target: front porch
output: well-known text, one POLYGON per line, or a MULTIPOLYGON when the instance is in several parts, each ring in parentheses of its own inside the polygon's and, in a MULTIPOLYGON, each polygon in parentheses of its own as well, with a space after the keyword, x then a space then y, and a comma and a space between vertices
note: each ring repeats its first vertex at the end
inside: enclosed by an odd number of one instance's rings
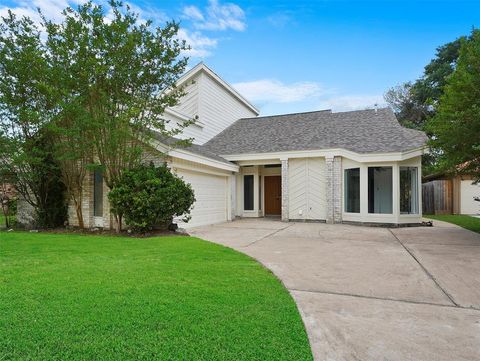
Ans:
POLYGON ((237 215, 244 218, 255 217, 282 217, 282 205, 284 202, 282 195, 282 164, 280 160, 277 161, 273 160, 263 164, 247 165, 240 166, 240 171, 237 177, 237 215))
POLYGON ((274 159, 238 162, 240 170, 236 177, 235 193, 236 197, 235 215, 243 218, 274 217, 280 217, 282 221, 305 221, 309 220, 324 221, 331 223, 341 223, 341 159, 337 157, 314 157, 310 158, 274 159))

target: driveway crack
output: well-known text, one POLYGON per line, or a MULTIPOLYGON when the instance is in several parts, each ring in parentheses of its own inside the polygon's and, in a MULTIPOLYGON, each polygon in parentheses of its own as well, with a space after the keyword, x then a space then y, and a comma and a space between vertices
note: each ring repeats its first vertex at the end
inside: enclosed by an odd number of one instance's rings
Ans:
POLYGON ((417 263, 425 273, 434 283, 437 287, 452 303, 454 305, 457 307, 461 307, 454 299, 440 284, 436 279, 427 269, 420 261, 415 255, 413 251, 412 251, 395 235, 393 231, 389 228, 388 230, 396 240, 405 250, 417 263))
POLYGON ((296 223, 290 223, 285 227, 275 230, 272 232, 260 238, 253 241, 245 246, 241 247, 243 248, 246 248, 264 239, 274 235, 294 225, 296 223))

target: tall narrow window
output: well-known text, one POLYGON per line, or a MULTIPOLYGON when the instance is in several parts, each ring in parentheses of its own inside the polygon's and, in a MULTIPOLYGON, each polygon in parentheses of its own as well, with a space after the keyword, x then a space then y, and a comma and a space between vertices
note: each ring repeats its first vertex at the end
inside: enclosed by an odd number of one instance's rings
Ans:
POLYGON ((404 214, 418 214, 418 167, 400 167, 400 212, 404 214))
POLYGON ((258 181, 259 185, 259 210, 262 210, 262 178, 263 177, 259 176, 259 183, 258 181))
POLYGON ((245 175, 244 178, 244 210, 254 210, 254 176, 252 175, 245 175))
POLYGON ((368 207, 369 213, 392 214, 392 198, 393 200, 392 191, 392 167, 368 167, 368 207))
POLYGON ((344 172, 345 188, 344 187, 345 199, 345 212, 358 213, 360 212, 360 168, 354 168, 350 169, 346 169, 344 172))
POLYGON ((94 173, 94 216, 97 217, 103 217, 103 175, 101 171, 99 170, 95 170, 94 173))

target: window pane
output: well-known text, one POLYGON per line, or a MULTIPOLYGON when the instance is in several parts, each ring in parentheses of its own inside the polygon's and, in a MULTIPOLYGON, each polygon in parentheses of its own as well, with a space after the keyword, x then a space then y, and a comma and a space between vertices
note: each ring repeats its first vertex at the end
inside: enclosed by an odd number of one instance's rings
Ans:
POLYGON ((415 167, 400 167, 400 212, 404 214, 418 214, 418 169, 415 167))
POLYGON ((369 213, 392 214, 392 167, 368 167, 368 205, 369 213))
POLYGON ((345 212, 360 213, 360 168, 355 168, 353 169, 346 169, 344 179, 345 177, 345 190, 344 188, 345 196, 345 212))
POLYGON ((99 217, 103 217, 103 176, 101 171, 99 170, 95 170, 94 175, 94 216, 99 217))
POLYGON ((262 178, 263 177, 259 176, 259 183, 258 181, 259 185, 259 210, 262 210, 262 178))
POLYGON ((254 202, 254 176, 252 175, 245 175, 244 178, 244 210, 253 210, 254 208, 253 204, 254 202))

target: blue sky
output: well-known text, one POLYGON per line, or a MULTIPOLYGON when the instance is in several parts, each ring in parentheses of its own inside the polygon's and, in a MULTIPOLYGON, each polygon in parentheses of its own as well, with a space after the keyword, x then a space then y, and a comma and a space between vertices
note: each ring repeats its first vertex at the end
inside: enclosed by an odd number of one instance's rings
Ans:
MULTIPOLYGON (((171 1, 149 0, 130 0, 130 4, 139 12, 142 18, 152 18, 160 23, 168 19, 180 20, 182 28, 180 35, 192 44, 190 66, 202 60, 223 78, 234 86, 260 109, 263 115, 315 110, 329 108, 337 111, 366 108, 383 102, 383 94, 388 88, 421 75, 423 68, 434 55, 436 47, 470 32, 472 28, 480 26, 480 1, 253 1, 189 0, 171 1)), ((49 17, 57 17, 61 8, 75 2, 67 0, 0 0, 0 15, 9 7, 22 14, 33 14, 36 6, 42 8, 49 17)))

